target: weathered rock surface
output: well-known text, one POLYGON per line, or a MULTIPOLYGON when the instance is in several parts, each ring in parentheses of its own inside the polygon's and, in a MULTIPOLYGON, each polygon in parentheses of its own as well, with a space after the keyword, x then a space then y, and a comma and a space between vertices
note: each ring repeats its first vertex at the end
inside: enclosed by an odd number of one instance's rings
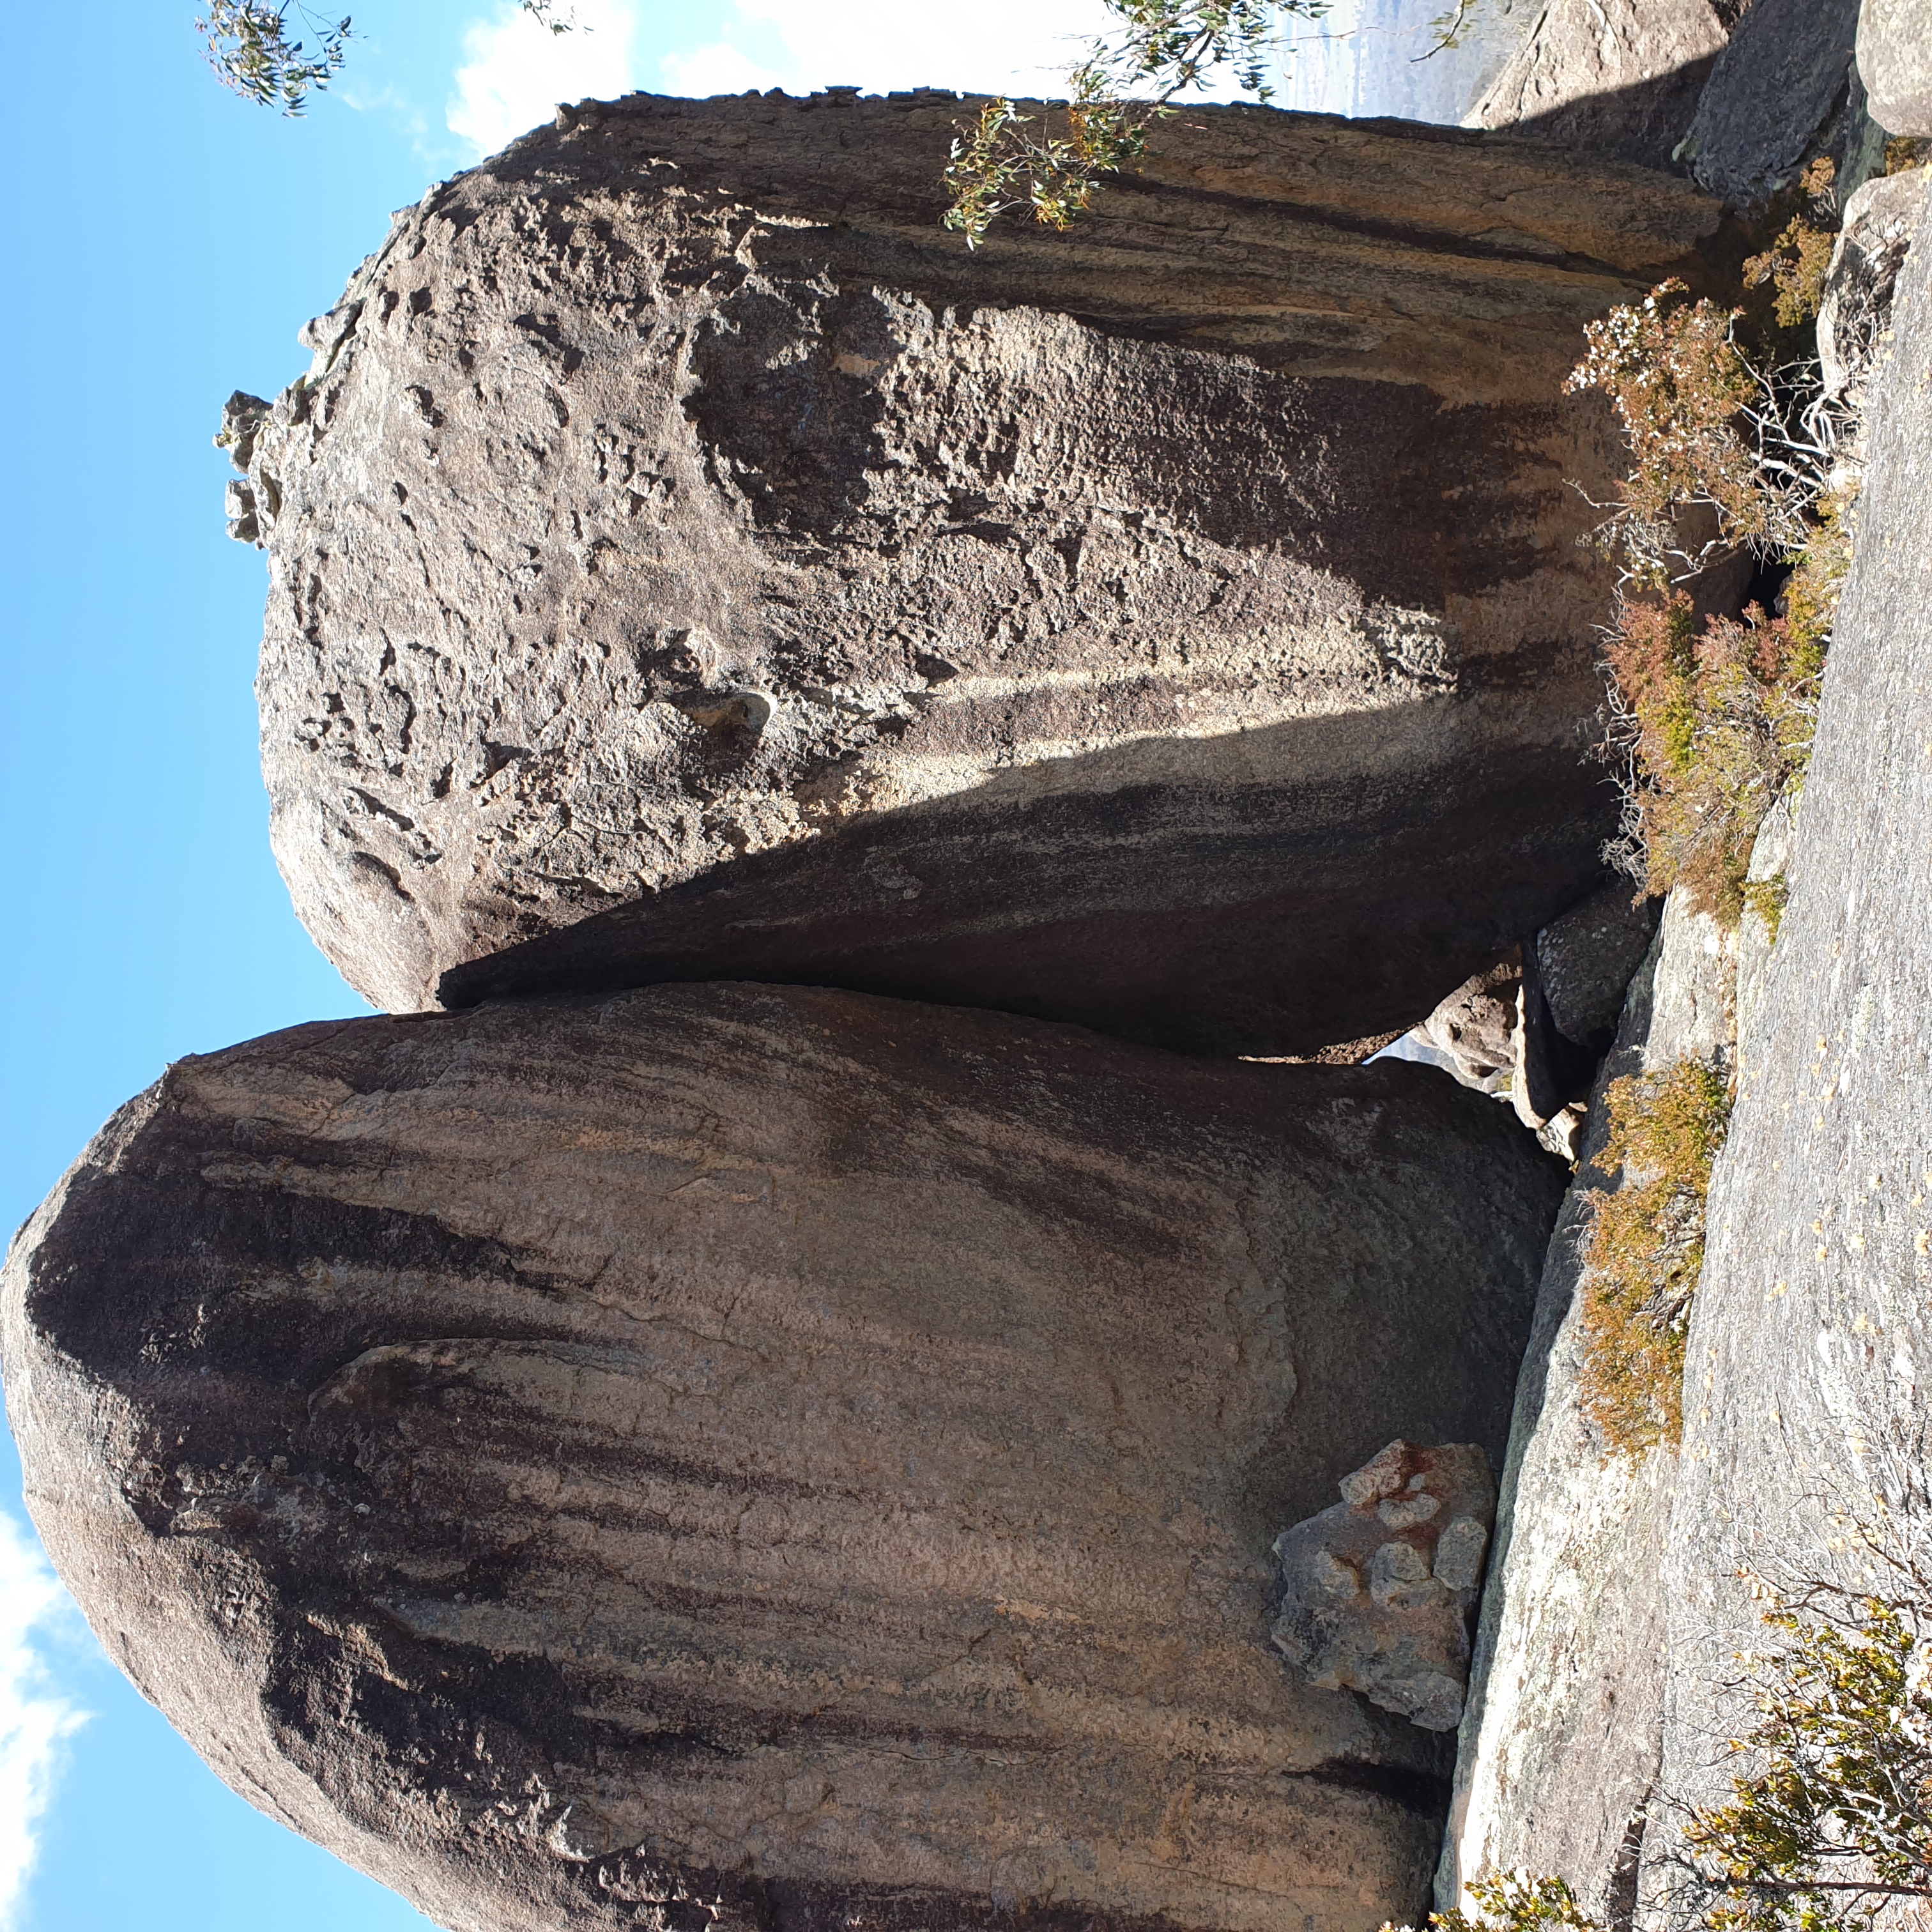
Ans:
POLYGON ((1817 322, 1817 340, 1822 381, 1828 392, 1861 416, 1866 404, 1866 380, 1889 328, 1898 277, 1908 255, 1928 193, 1924 171, 1910 170, 1866 182, 1845 201, 1842 227, 1835 242, 1817 322))
POLYGON ((1683 156, 1698 181, 1728 202, 1744 206, 1760 202, 1793 180, 1820 132, 1846 104, 1847 92, 1858 84, 1853 59, 1859 0, 1755 0, 1738 22, 1703 90, 1684 143, 1683 156))
POLYGON ((1696 261, 1718 211, 1686 184, 1510 140, 1231 108, 1190 110, 1147 174, 1109 187, 1072 235, 1004 229, 975 257, 934 226, 946 144, 970 102, 844 97, 588 103, 410 210, 310 337, 315 366, 235 448, 248 474, 238 512, 268 544, 272 577, 260 688, 275 848, 304 921, 356 986, 387 1007, 684 978, 815 981, 1038 1013, 1213 1051, 1292 1054, 1398 1028, 1593 885, 1610 794, 1586 768, 1603 561, 1574 542, 1616 460, 1598 400, 1559 394, 1583 320, 1696 261))
POLYGON ((1426 1730, 1454 1730, 1462 1714, 1469 1664, 1468 1613, 1474 1603, 1495 1513, 1496 1487, 1489 1458, 1477 1444, 1415 1445, 1396 1440, 1339 1484, 1344 1501, 1285 1531, 1274 1546, 1283 1585, 1281 1610, 1271 1632, 1274 1644, 1316 1688, 1354 1690, 1426 1730))
POLYGON ((5 1388, 36 1523, 111 1654, 235 1788, 458 1927, 1145 1927, 1370 1928, 1422 1905, 1448 1767, 1438 1740, 1352 1697, 1298 1684, 1269 1646, 1274 1535, 1397 1432, 1499 1449, 1559 1173, 1493 1105, 1418 1070, 1210 1064, 1012 1018, 800 988, 682 986, 417 1019, 316 1024, 178 1065, 106 1129, 16 1240, 5 1277, 5 1388))
POLYGON ((1508 1092, 1518 1117, 1553 1151, 1574 1162, 1582 1150, 1584 1119, 1601 1060, 1612 1043, 1627 990, 1647 953, 1661 910, 1653 902, 1633 903, 1631 883, 1618 878, 1544 928, 1521 949, 1523 963, 1517 990, 1514 1066, 1508 1092))
POLYGON ((1665 1677, 1665 1605, 1661 1582, 1677 1456, 1661 1447, 1640 1459, 1611 1458, 1581 1402, 1582 1246, 1588 1229, 1587 1190, 1614 1185, 1597 1163, 1607 1136, 1602 1091, 1616 1078, 1732 1050, 1731 945, 1709 915, 1688 914, 1675 895, 1628 994, 1616 1042, 1598 1073, 1576 1179, 1551 1239, 1504 1471, 1494 1555, 1478 1627, 1451 1813, 1436 1888, 1444 1910, 1484 1874, 1524 1867, 1564 1876, 1586 1907, 1618 1928, 1629 1926, 1648 1798, 1658 1776, 1665 1677))
POLYGON ((1707 0, 1552 0, 1532 35, 1497 78, 1469 117, 1469 124, 1494 129, 1511 128, 1574 148, 1660 169, 1670 166, 1697 108, 1701 92, 1726 40, 1735 5, 1720 8, 1707 0))
POLYGON ((1932 1214, 1932 1039, 1925 1017, 1932 967, 1932 847, 1922 836, 1932 794, 1932 262, 1916 246, 1901 272, 1889 343, 1870 382, 1855 560, 1839 612, 1814 749, 1795 822, 1787 801, 1761 830, 1750 874, 1788 882, 1776 940, 1753 917, 1734 941, 1669 904, 1654 970, 1639 976, 1604 1080, 1688 1053, 1733 1052, 1739 1095, 1712 1183, 1706 1262, 1691 1310, 1682 1449, 1606 1462, 1577 1400, 1580 1199, 1567 1202, 1552 1244, 1517 1402, 1438 1894, 1445 1903, 1483 1871, 1526 1864, 1562 1873, 1612 1926, 1681 1921, 1677 1807, 1724 1796, 1738 1712, 1722 1701, 1735 1654, 1762 1643, 1761 1607, 1739 1577, 1746 1568, 1776 1582, 1860 1580, 1843 1565, 1850 1526, 1909 1543, 1932 1527, 1924 1482, 1932 1440, 1926 1391, 1932 1214))
POLYGON ((1892 134, 1920 137, 1932 136, 1932 8, 1925 0, 1864 0, 1858 13, 1856 38, 1857 65, 1870 99, 1870 111, 1875 122, 1892 134))
POLYGON ((1932 1442, 1932 192, 1897 290, 1888 354, 1871 380, 1855 555, 1842 598, 1787 875, 1789 897, 1741 1052, 1740 1094, 1712 1184, 1706 1258, 1688 1334, 1685 1430, 1667 1573, 1670 1639, 1664 1779, 1691 1802, 1721 1788, 1724 1710, 1711 1661, 1762 1641, 1758 1610, 1737 1576, 1745 1565, 1777 1581, 1862 1581, 1856 1529, 1899 1547, 1932 1526, 1924 1484, 1932 1442))
POLYGON ((1565 1039, 1579 1046, 1606 1050, 1616 1030, 1628 988, 1646 957, 1660 920, 1662 907, 1656 900, 1636 898, 1630 880, 1618 879, 1538 932, 1534 942, 1538 979, 1552 1022, 1565 1039))
POLYGON ((1761 996, 1781 918, 1781 901, 1796 840, 1796 812, 1802 800, 1802 786, 1787 790, 1774 805, 1760 826, 1752 847, 1747 873, 1747 883, 1769 889, 1768 898, 1748 899, 1742 910, 1735 941, 1736 964, 1736 1032, 1739 1040, 1753 1037, 1756 1026, 1761 996))

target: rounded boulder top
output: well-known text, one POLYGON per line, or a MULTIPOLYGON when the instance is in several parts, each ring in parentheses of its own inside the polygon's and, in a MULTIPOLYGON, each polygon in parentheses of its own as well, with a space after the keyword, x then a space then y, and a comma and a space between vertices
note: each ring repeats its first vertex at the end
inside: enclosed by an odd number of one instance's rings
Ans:
POLYGON ((1192 109, 1069 235, 1003 227, 976 254, 937 225, 956 98, 848 96, 587 102, 406 211, 335 309, 309 328, 314 366, 275 402, 233 416, 235 529, 268 548, 272 579, 258 692, 275 850, 303 920, 355 986, 389 1010, 723 975, 820 983, 1022 1012, 1202 1050, 1294 1054, 1402 1025, 1591 886, 1612 801, 1586 765, 1608 566, 1579 542, 1618 458, 1600 401, 1560 393, 1585 320, 1673 272, 1696 280, 1715 206, 1682 182, 1496 136, 1232 108, 1192 109))

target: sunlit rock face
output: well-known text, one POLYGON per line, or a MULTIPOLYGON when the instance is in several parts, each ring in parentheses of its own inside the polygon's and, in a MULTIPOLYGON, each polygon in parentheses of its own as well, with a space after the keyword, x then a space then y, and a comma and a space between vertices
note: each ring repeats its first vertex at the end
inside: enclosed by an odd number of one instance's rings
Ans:
POLYGON ((1560 393, 1586 319, 1696 262, 1715 211, 1685 184, 1476 134, 1214 108, 1166 124, 1147 176, 1109 185, 1070 235, 1004 227, 976 255, 936 226, 946 147, 972 104, 928 95, 591 103, 409 210, 311 337, 314 369, 238 437, 237 530, 266 542, 272 574, 259 694, 276 850, 304 920, 355 986, 392 1010, 519 992, 742 975, 1000 1006, 1192 1048, 1288 1054, 1403 1026, 1592 884, 1611 794, 1581 759, 1600 694, 1591 664, 1610 586, 1600 556, 1579 544, 1615 460, 1598 402, 1560 393))
POLYGON ((1735 1798, 1738 1763, 1724 1744, 1753 1723, 1754 1683, 1736 1660, 1767 1647, 1766 1590, 1862 1589, 1879 1564, 1924 1546, 1928 1416, 1924 1365, 1932 1354, 1932 1142, 1928 1138, 1926 994, 1932 961, 1932 174, 1920 170, 1852 197, 1826 291, 1855 331, 1834 374, 1860 401, 1858 544, 1838 605, 1813 750, 1801 792, 1774 807, 1759 830, 1749 877, 1786 886, 1775 926, 1754 911, 1734 931, 1674 890, 1601 1072, 1577 1178, 1554 1236, 1522 1374, 1438 1892, 1445 1910, 1486 1874, 1526 1868, 1563 1874, 1586 1912, 1610 1928, 1686 1926, 1703 1904, 1682 1888, 1687 1820, 1735 1798), (1735 1104, 1708 1194, 1705 1255, 1688 1319, 1682 1441, 1612 1454, 1588 1402, 1591 1194, 1630 1184, 1631 1174, 1604 1167, 1608 1084, 1692 1060, 1736 1070, 1735 1104), (1894 220, 1918 240, 1894 254, 1894 220))
POLYGON ((1207 1063, 1029 1021, 826 991, 667 986, 593 1000, 496 1003, 460 1015, 312 1024, 177 1065, 97 1138, 14 1247, 0 1334, 30 1508, 57 1564, 116 1660, 235 1788, 458 1928, 1372 1928, 1422 1910, 1447 1796, 1448 1741, 1290 1670, 1273 1646, 1273 1538, 1400 1432, 1502 1451, 1516 1367, 1563 1172, 1495 1105, 1424 1069, 1207 1063))

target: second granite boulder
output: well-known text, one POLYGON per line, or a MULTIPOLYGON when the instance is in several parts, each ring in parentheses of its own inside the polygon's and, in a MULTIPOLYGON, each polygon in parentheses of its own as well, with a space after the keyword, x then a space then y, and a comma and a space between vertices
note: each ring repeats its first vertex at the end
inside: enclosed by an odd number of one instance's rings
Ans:
POLYGON ((59 1569, 121 1664, 235 1787, 458 1926, 669 1927, 759 1932, 929 1926, 1372 1929, 1423 1909, 1447 1793, 1440 1739, 1290 1671, 1270 1646, 1271 1538, 1396 1435, 1501 1450, 1538 1268, 1563 1178, 1504 1110, 1422 1068, 1208 1065, 1060 1027, 823 991, 686 986, 424 1019, 317 1024, 178 1064, 100 1135, 15 1244, 4 1305, 6 1390, 32 1510, 59 1569))

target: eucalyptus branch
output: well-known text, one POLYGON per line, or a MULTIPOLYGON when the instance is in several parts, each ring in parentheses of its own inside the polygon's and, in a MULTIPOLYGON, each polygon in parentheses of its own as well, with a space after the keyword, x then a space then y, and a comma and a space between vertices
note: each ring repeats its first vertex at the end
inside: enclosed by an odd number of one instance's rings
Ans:
POLYGON ((1455 7, 1431 22, 1431 45, 1424 54, 1413 57, 1414 63, 1425 61, 1444 51, 1456 48, 1462 44, 1462 37, 1479 14, 1484 0, 1457 0, 1455 7))
MULTIPOLYGON (((285 116, 299 118, 310 93, 326 91, 344 66, 346 42, 353 37, 349 16, 335 22, 314 14, 299 0, 284 0, 275 6, 263 0, 206 0, 206 11, 194 24, 206 43, 206 58, 222 84, 244 98, 266 106, 279 106, 285 116), (303 39, 291 39, 292 12, 316 39, 313 53, 303 39)), ((520 0, 521 9, 554 34, 583 30, 563 0, 520 0)))
POLYGON ((1006 97, 988 101, 973 126, 962 129, 953 143, 944 180, 952 200, 942 220, 976 248, 1000 214, 1028 208, 1038 223, 1063 231, 1087 208, 1106 177, 1143 158, 1154 123, 1172 113, 1176 98, 1198 88, 1210 70, 1231 65, 1243 90, 1263 104, 1274 96, 1267 72, 1277 16, 1316 20, 1328 13, 1332 0, 1106 0, 1125 25, 1116 34, 1094 40, 1068 77, 1069 98, 1046 122, 1020 112, 1006 97))
MULTIPOLYGON (((1751 1890, 1771 1896, 1796 1896, 1814 1892, 1860 1894, 1891 1897, 1932 1897, 1932 1882, 1918 1885, 1898 1885, 1859 1880, 1832 1881, 1819 1879, 1787 1881, 1757 1879, 1749 1881, 1751 1890)), ((1844 1848, 1844 1856, 1859 1856, 1852 1847, 1844 1848)))
POLYGON ((196 22, 196 30, 205 38, 208 60, 223 86, 261 106, 280 105, 286 116, 300 117, 309 92, 325 89, 341 68, 352 26, 348 16, 332 24, 312 14, 296 0, 272 8, 260 0, 208 0, 208 13, 196 22), (319 38, 316 52, 310 55, 303 40, 289 38, 291 4, 319 38))

